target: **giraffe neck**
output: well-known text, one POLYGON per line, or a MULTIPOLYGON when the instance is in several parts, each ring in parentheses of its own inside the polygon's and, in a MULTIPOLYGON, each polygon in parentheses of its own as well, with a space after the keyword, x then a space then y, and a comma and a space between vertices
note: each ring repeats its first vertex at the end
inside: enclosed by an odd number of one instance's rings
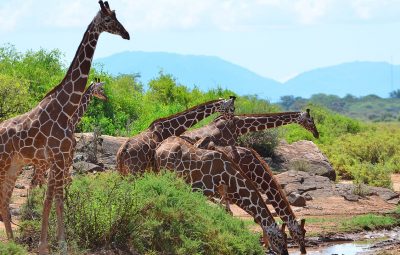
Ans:
POLYGON ((80 102, 78 109, 77 109, 72 117, 72 130, 74 131, 76 127, 76 126, 80 121, 86 111, 87 108, 92 98, 93 98, 94 86, 92 85, 86 90, 80 102))
POLYGON ((182 112, 166 118, 162 118, 155 121, 150 125, 150 129, 157 133, 161 141, 171 136, 179 136, 189 128, 196 124, 203 119, 211 115, 221 108, 221 106, 224 102, 224 100, 215 100, 194 107, 182 112))
POLYGON ((235 115, 236 127, 236 132, 238 136, 243 135, 250 132, 259 131, 271 128, 275 128, 281 126, 293 123, 297 123, 302 112, 285 112, 281 113, 262 114, 240 115, 235 115))
POLYGON ((94 53, 100 33, 96 28, 95 23, 96 17, 89 25, 77 50, 74 58, 62 82, 47 94, 43 102, 50 105, 49 108, 53 111, 63 112, 68 118, 71 118, 79 106, 83 93, 85 89, 94 53))

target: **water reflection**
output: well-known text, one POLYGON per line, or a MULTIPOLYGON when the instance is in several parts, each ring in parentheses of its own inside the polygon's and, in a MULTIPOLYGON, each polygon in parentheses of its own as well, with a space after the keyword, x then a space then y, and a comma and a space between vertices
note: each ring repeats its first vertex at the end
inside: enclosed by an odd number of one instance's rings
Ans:
MULTIPOLYGON (((371 246, 368 244, 346 243, 342 243, 340 244, 335 244, 330 246, 322 247, 311 248, 307 248, 307 254, 310 255, 331 255, 335 254, 340 255, 355 255, 365 251, 371 246)), ((299 251, 294 249, 290 249, 290 254, 293 255, 300 255, 299 251)))

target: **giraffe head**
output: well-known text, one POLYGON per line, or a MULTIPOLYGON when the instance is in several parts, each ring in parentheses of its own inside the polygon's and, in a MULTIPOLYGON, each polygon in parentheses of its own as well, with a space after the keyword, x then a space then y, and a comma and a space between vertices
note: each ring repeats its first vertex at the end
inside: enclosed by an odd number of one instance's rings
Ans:
POLYGON ((287 248, 287 236, 284 229, 285 229, 285 224, 282 224, 282 228, 280 229, 278 225, 274 222, 266 228, 266 232, 269 243, 272 249, 277 253, 281 255, 289 255, 287 248))
POLYGON ((101 100, 107 101, 107 96, 105 95, 104 86, 105 83, 103 82, 99 82, 93 83, 93 82, 89 85, 93 87, 93 96, 101 100))
POLYGON ((311 117, 310 113, 310 109, 307 109, 306 112, 301 113, 300 117, 297 119, 297 123, 299 124, 312 133, 315 138, 319 138, 319 133, 315 125, 313 117, 311 117))
POLYGON ((305 241, 305 235, 306 231, 304 227, 305 223, 305 219, 301 219, 300 222, 300 224, 296 219, 292 220, 287 223, 290 234, 295 241, 298 242, 301 253, 302 254, 306 254, 305 241))
POLYGON ((107 1, 104 2, 101 0, 99 2, 101 9, 95 19, 95 25, 97 26, 99 33, 104 32, 108 32, 112 34, 120 35, 123 39, 127 39, 127 40, 131 39, 129 34, 118 20, 117 20, 115 11, 110 9, 109 5, 107 1))
POLYGON ((226 119, 230 119, 234 116, 235 108, 234 104, 236 97, 234 96, 229 96, 231 97, 227 100, 224 100, 221 104, 220 108, 217 111, 226 119))

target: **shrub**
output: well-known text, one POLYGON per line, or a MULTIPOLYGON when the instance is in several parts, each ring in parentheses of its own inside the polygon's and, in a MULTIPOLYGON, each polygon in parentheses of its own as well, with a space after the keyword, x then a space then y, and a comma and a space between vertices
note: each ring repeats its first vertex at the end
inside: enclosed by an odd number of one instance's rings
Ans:
POLYGON ((276 148, 279 143, 279 134, 277 129, 269 129, 271 130, 267 130, 256 132, 247 133, 239 138, 239 142, 240 146, 249 147, 250 147, 256 150, 261 156, 266 157, 271 157, 274 153, 275 148, 276 148))
POLYGON ((28 253, 25 248, 13 242, 8 242, 6 243, 0 242, 0 255, 23 255, 28 254, 28 253))
POLYGON ((190 187, 174 174, 169 172, 158 174, 146 174, 140 178, 130 177, 124 178, 114 173, 106 173, 77 177, 66 191, 65 217, 68 241, 70 243, 77 244, 80 249, 89 249, 93 250, 112 247, 116 249, 135 251, 140 254, 263 254, 262 248, 259 244, 258 237, 247 229, 245 223, 228 215, 223 208, 211 205, 203 195, 197 192, 192 192, 190 187))

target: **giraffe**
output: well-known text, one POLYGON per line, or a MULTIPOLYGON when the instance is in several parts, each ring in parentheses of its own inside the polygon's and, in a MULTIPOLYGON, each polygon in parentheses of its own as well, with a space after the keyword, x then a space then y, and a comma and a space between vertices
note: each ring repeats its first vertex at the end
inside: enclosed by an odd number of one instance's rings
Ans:
MULTIPOLYGON (((254 182, 259 191, 267 195, 268 199, 273 206, 280 217, 287 225, 290 233, 293 238, 299 245, 302 254, 306 253, 304 237, 306 231, 304 227, 305 222, 303 218, 299 223, 276 179, 268 166, 254 150, 242 147, 236 146, 237 138, 245 133, 255 131, 276 127, 292 123, 297 123, 313 133, 314 137, 319 137, 318 131, 310 114, 310 110, 308 108, 306 112, 293 112, 264 114, 236 115, 227 121, 222 118, 218 118, 209 125, 199 129, 185 132, 181 137, 193 143, 197 148, 212 149, 224 153, 236 163, 237 163, 246 176, 254 182)), ((225 200, 228 210, 230 204, 225 200)), ((219 189, 223 194, 225 189, 219 189)), ((224 201, 224 196, 222 195, 224 201)))
POLYGON ((120 147, 117 153, 117 169, 121 174, 126 175, 130 173, 134 173, 143 172, 147 169, 152 168, 154 163, 154 155, 156 147, 164 140, 169 137, 174 135, 176 136, 181 134, 201 120, 209 116, 217 111, 221 113, 228 120, 234 111, 234 103, 235 97, 232 96, 227 100, 222 99, 210 101, 196 106, 184 111, 168 117, 158 119, 151 123, 148 129, 129 139, 120 147))
MULTIPOLYGON (((80 102, 79 107, 75 112, 72 118, 71 126, 71 130, 75 131, 77 125, 80 121, 86 111, 88 106, 90 102, 93 97, 106 101, 107 97, 104 90, 104 82, 92 82, 86 90, 80 102)), ((37 185, 42 186, 45 181, 45 173, 47 169, 42 167, 45 165, 41 165, 39 166, 34 166, 33 177, 31 181, 30 189, 35 188, 37 185)), ((68 184, 71 180, 70 176, 68 176, 66 182, 68 184)))
POLYGON ((124 39, 129 39, 129 34, 116 18, 115 12, 111 10, 107 2, 99 1, 101 8, 88 27, 78 48, 74 58, 63 80, 47 94, 41 102, 29 112, 0 123, 0 211, 5 227, 8 239, 14 239, 10 221, 10 214, 8 209, 11 195, 17 178, 23 166, 28 164, 43 165, 46 169, 50 168, 48 183, 43 209, 39 250, 39 254, 48 254, 48 243, 47 238, 49 218, 52 203, 54 198, 57 220, 57 237, 61 254, 67 254, 63 216, 64 180, 72 161, 73 150, 76 142, 71 127, 71 118, 79 106, 86 85, 93 56, 101 32, 107 32, 119 35, 124 39))
POLYGON ((226 187, 225 191, 228 198, 255 218, 254 219, 262 228, 272 249, 279 254, 288 254, 287 247, 287 237, 284 231, 284 224, 280 230, 257 189, 252 181, 243 174, 238 166, 226 155, 218 151, 197 148, 190 143, 180 137, 172 136, 163 141, 156 150, 155 156, 156 162, 155 166, 156 170, 165 169, 175 171, 185 179, 191 185, 194 190, 201 190, 207 196, 213 196, 218 191, 218 187, 222 186, 226 187))

